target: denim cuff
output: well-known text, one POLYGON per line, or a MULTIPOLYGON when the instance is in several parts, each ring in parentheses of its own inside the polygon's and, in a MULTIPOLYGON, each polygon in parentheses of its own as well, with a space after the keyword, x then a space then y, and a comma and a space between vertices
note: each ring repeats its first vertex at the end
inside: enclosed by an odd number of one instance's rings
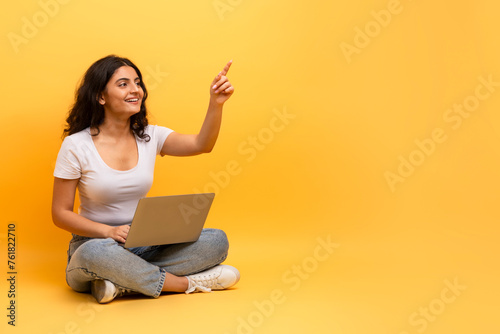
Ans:
POLYGON ((160 281, 156 291, 153 296, 154 298, 158 298, 160 295, 161 294, 165 279, 166 273, 165 269, 159 268, 160 272, 160 281))

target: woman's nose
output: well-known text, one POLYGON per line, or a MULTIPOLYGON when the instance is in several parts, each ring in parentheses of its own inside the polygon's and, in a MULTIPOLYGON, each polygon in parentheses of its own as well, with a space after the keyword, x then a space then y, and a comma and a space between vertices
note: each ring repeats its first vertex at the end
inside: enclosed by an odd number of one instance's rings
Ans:
POLYGON ((139 86, 134 84, 135 85, 130 85, 131 88, 130 89, 131 92, 138 92, 139 90, 139 86))

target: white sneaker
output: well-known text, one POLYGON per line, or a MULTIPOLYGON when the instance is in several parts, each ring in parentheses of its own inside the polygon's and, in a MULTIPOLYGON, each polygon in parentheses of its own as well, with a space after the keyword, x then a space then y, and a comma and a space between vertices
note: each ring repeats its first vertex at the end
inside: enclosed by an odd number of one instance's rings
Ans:
POLYGON ((111 301, 115 298, 123 295, 132 291, 128 290, 117 287, 115 284, 108 280, 97 279, 91 282, 91 292, 93 296, 94 296, 98 303, 107 303, 111 301))
POLYGON ((197 291, 205 292, 209 292, 212 290, 222 290, 230 287, 234 285, 238 282, 240 278, 240 274, 238 270, 232 266, 226 265, 219 265, 212 268, 202 272, 195 274, 187 276, 189 282, 189 286, 185 293, 188 294, 197 291))

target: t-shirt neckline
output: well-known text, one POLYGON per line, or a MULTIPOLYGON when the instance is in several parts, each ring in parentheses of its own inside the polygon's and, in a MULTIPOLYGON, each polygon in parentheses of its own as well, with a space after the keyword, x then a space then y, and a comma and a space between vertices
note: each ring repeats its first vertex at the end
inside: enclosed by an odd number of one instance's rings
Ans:
POLYGON ((86 132, 88 135, 88 139, 90 140, 92 148, 99 160, 105 167, 114 172, 119 173, 127 173, 132 172, 138 168, 141 159, 140 158, 140 154, 139 143, 137 139, 137 136, 134 135, 134 136, 136 143, 137 150, 138 156, 137 163, 133 168, 126 170, 118 170, 111 167, 104 161, 98 151, 92 138, 92 136, 90 132, 90 127, 86 128, 86 132))

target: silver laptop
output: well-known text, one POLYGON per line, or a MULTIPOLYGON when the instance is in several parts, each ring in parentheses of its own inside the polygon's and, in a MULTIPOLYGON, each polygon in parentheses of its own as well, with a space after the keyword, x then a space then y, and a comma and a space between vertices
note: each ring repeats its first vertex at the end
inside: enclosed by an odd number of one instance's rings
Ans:
POLYGON ((204 193, 200 194, 193 194, 153 197, 148 197, 140 199, 124 246, 126 248, 190 242, 198 240, 202 230, 215 195, 214 193, 204 193))

